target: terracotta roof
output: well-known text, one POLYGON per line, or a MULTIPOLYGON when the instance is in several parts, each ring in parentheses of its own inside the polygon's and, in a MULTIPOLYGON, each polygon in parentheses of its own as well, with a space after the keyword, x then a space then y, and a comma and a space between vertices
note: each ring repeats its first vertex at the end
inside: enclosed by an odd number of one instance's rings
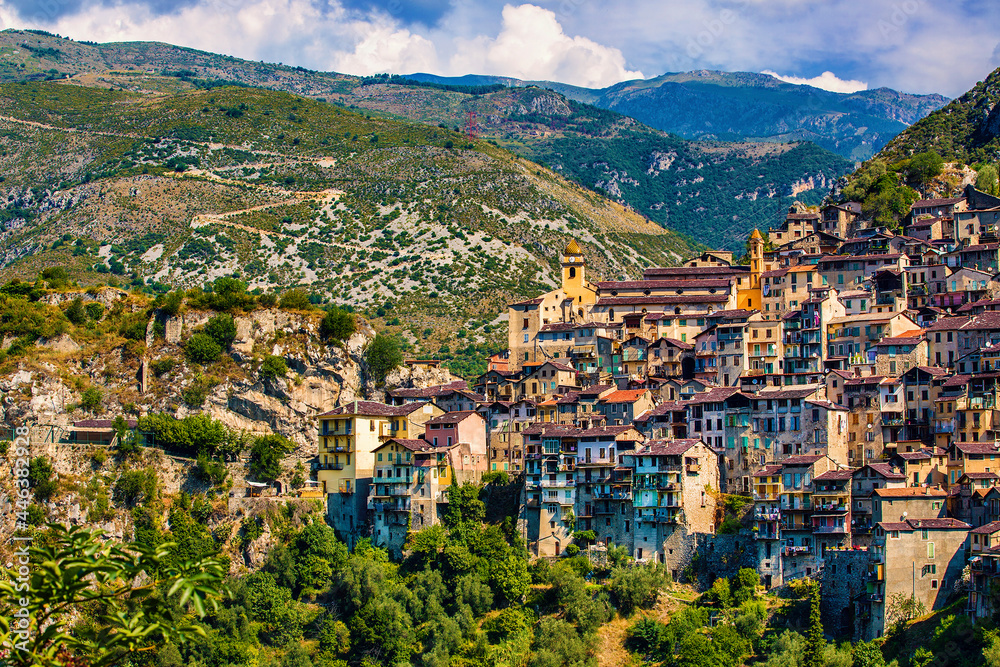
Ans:
POLYGON ((872 494, 881 497, 893 498, 926 497, 947 497, 947 492, 941 489, 928 487, 901 487, 899 488, 880 488, 872 490, 872 494))
POLYGON ((637 455, 674 456, 681 455, 695 446, 699 444, 703 444, 700 439, 677 439, 675 440, 654 440, 649 442, 634 453, 637 455))
POLYGON ((1000 531, 1000 521, 994 521, 978 527, 971 530, 970 533, 975 534, 986 534, 991 535, 1000 531))
POLYGON ((575 426, 545 423, 547 424, 534 424, 525 428, 520 432, 524 435, 538 435, 554 437, 569 437, 574 436, 580 431, 575 426))
POLYGON ((911 525, 914 529, 962 529, 967 530, 972 527, 966 523, 953 518, 926 518, 922 519, 907 519, 907 523, 911 525))
POLYGON ((872 463, 865 466, 877 472, 888 479, 905 480, 905 475, 895 469, 889 463, 872 463))
POLYGON ((965 454, 993 454, 1000 453, 1000 446, 992 441, 986 442, 954 442, 953 446, 965 454))
POLYGON ((457 423, 473 415, 480 416, 478 412, 474 411, 456 411, 454 412, 449 412, 439 416, 430 419, 424 424, 446 424, 457 423))
POLYGON ((918 452, 904 452, 896 454, 901 458, 906 461, 927 460, 931 460, 931 456, 928 452, 920 451, 918 452))
POLYGON ((694 276, 715 275, 733 275, 737 273, 742 273, 749 272, 749 266, 731 266, 727 267, 711 266, 706 266, 702 267, 653 267, 644 270, 643 275, 644 279, 653 279, 657 277, 668 276, 681 276, 690 275, 694 276))
POLYGON ((723 303, 729 300, 729 294, 707 294, 703 295, 675 295, 628 297, 599 297, 596 304, 609 306, 622 305, 665 304, 700 303, 723 303))
POLYGON ((879 522, 877 525, 887 532, 896 531, 909 531, 913 529, 907 522, 879 522))
POLYGON ((633 390, 617 390, 599 399, 603 403, 631 403, 636 401, 648 390, 644 389, 637 389, 633 390))
POLYGON ((392 438, 387 440, 385 444, 392 442, 400 445, 412 451, 421 451, 435 448, 432 444, 425 440, 420 438, 414 439, 392 438))
POLYGON ((762 477, 775 476, 781 473, 782 465, 765 465, 762 469, 752 474, 753 477, 762 477))
POLYGON ((616 436, 626 432, 635 428, 630 424, 628 425, 604 426, 578 430, 576 434, 579 437, 598 437, 606 435, 612 435, 616 436))
POLYGON ((544 299, 542 298, 536 298, 510 304, 509 303, 509 307, 528 306, 538 305, 542 303, 544 299))
POLYGON ((661 340, 665 341, 669 344, 675 347, 682 349, 689 350, 695 348, 692 344, 682 341, 678 339, 667 337, 662 337, 650 344, 655 345, 661 340))
POLYGON ((971 480, 996 479, 1000 479, 996 472, 968 472, 963 474, 963 476, 971 480))
POLYGON ((576 324, 572 323, 565 323, 562 322, 558 323, 544 324, 539 331, 544 333, 559 331, 567 331, 576 329, 576 324))
POLYGON ((616 385, 606 384, 602 384, 600 385, 593 385, 580 390, 578 393, 580 397, 587 397, 598 396, 607 391, 616 389, 616 385))
POLYGON ((572 391, 563 396, 556 401, 556 403, 562 405, 573 404, 578 402, 580 392, 572 391))
POLYGON ((714 288, 728 288, 731 283, 729 279, 707 278, 700 279, 655 279, 624 281, 603 281, 595 283, 599 289, 603 290, 670 289, 679 288, 683 289, 714 288))
POLYGON ((911 205, 911 209, 932 207, 937 206, 947 206, 957 204, 966 200, 963 196, 962 198, 944 198, 926 199, 918 200, 911 205))
POLYGON ((376 402, 366 401, 353 401, 327 412, 319 415, 320 417, 346 415, 375 416, 399 416, 404 414, 408 414, 411 410, 413 406, 392 406, 376 402))
POLYGON ((842 481, 851 479, 855 471, 848 469, 842 470, 829 470, 813 478, 816 481, 842 481))
POLYGON ((806 398, 823 389, 822 385, 807 385, 802 387, 797 387, 776 389, 764 388, 752 398, 761 399, 776 399, 799 398, 806 398))
POLYGON ((723 401, 737 394, 742 394, 741 390, 736 387, 714 387, 706 391, 693 394, 681 401, 682 404, 700 404, 723 401))
POLYGON ((844 386, 852 386, 872 384, 880 384, 885 378, 885 376, 868 376, 868 377, 845 379, 844 386))

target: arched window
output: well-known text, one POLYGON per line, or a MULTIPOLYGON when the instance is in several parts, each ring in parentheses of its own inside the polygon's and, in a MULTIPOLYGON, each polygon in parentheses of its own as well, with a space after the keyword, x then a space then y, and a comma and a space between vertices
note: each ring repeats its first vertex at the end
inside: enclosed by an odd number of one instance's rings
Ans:
POLYGON ((609 322, 613 322, 614 320, 615 314, 613 309, 609 309, 608 313, 609 321, 609 322))
POLYGON ((569 278, 572 279, 576 277, 576 268, 574 267, 569 267, 569 278))
POLYGON ((674 308, 674 314, 678 315, 681 314, 681 309, 679 306, 674 308))

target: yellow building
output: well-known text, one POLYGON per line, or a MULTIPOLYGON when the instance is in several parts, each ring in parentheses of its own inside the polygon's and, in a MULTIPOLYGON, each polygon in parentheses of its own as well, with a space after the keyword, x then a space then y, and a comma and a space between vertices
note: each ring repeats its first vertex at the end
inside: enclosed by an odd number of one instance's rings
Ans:
POLYGON ((762 295, 761 280, 764 268, 764 240, 759 230, 754 229, 748 241, 748 253, 750 257, 750 270, 749 275, 740 278, 737 285, 737 308, 751 310, 762 308, 762 295))
POLYGON ((420 402, 397 406, 365 401, 355 401, 318 416, 318 453, 316 465, 317 481, 328 499, 328 514, 333 526, 346 541, 362 526, 366 514, 367 496, 374 470, 375 452, 385 440, 396 437, 413 438, 423 433, 422 423, 445 412, 431 402, 420 402))

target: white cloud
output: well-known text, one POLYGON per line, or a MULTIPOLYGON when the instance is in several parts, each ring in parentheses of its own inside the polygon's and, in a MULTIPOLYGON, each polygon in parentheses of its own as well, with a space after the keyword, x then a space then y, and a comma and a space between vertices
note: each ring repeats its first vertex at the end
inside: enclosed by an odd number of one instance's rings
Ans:
POLYGON ((851 93, 868 89, 868 83, 856 80, 844 80, 840 79, 830 71, 826 71, 819 76, 809 79, 805 78, 781 75, 773 71, 763 69, 762 73, 771 76, 788 83, 799 85, 806 85, 838 93, 851 93))
POLYGON ((333 69, 340 72, 361 75, 369 75, 387 72, 394 73, 433 72, 438 70, 438 59, 435 44, 429 40, 404 29, 394 30, 386 25, 373 30, 358 43, 353 52, 341 52, 334 57, 333 69))
POLYGON ((528 3, 519 6, 507 5, 503 8, 501 29, 496 38, 480 36, 470 40, 457 40, 457 51, 451 58, 447 69, 454 74, 475 73, 502 75, 531 80, 552 80, 586 87, 604 87, 627 79, 644 78, 640 71, 631 71, 626 68, 625 58, 619 49, 608 47, 584 37, 566 35, 554 12, 528 3))

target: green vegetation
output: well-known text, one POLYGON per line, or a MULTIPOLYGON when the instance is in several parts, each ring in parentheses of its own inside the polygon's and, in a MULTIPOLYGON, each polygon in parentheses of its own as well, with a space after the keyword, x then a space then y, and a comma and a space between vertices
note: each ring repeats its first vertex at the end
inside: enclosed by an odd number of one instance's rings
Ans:
POLYGON ((382 383, 390 372, 403 363, 403 357, 397 341, 393 338, 384 334, 377 334, 365 349, 365 359, 376 382, 382 383))
POLYGON ((54 478, 55 471, 52 465, 44 455, 30 459, 29 464, 27 480, 34 496, 38 502, 46 502, 52 497, 56 490, 56 481, 54 478))
POLYGON ((277 435, 265 435, 257 438, 252 445, 250 452, 250 474, 258 481, 274 482, 282 473, 281 459, 295 448, 287 439, 277 435))
POLYGON ((334 307, 328 310, 321 321, 319 331, 321 336, 326 339, 337 342, 343 342, 350 338, 357 330, 357 323, 354 314, 345 311, 336 307, 334 307))
POLYGON ((260 374, 262 378, 272 380, 283 377, 287 374, 288 368, 284 358, 276 355, 267 355, 261 365, 260 374))

